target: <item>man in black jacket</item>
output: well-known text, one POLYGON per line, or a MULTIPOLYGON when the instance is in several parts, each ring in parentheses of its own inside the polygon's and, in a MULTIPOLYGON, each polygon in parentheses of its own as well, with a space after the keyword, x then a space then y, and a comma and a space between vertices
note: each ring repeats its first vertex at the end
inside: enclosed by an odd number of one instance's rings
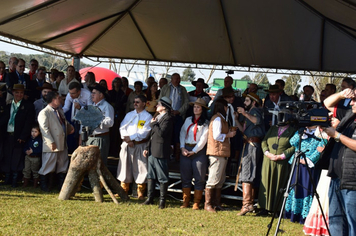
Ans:
POLYGON ((14 98, 12 102, 6 106, 0 121, 0 127, 7 131, 4 146, 4 156, 0 164, 2 170, 5 174, 5 184, 11 184, 13 188, 17 186, 17 182, 18 172, 22 171, 24 167, 24 160, 25 156, 23 151, 23 147, 25 143, 30 136, 31 132, 31 128, 35 119, 35 111, 34 106, 31 102, 24 100, 24 85, 20 84, 14 84, 12 91, 14 98), (12 172, 12 179, 10 178, 12 172))
POLYGON ((331 127, 324 129, 329 136, 335 140, 335 144, 330 156, 330 161, 328 174, 331 178, 329 190, 329 223, 331 235, 355 235, 356 229, 356 213, 355 209, 356 205, 356 169, 355 171, 356 162, 356 95, 354 90, 348 89, 347 91, 339 92, 340 96, 351 99, 351 112, 348 112, 341 121, 336 130, 331 127))

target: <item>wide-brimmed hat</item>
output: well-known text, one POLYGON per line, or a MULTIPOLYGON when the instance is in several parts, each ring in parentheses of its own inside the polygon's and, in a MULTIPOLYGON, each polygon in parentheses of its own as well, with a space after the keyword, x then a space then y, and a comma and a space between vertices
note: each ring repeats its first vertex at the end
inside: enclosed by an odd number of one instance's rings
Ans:
POLYGON ((106 92, 106 89, 104 87, 97 83, 96 83, 92 86, 88 87, 91 92, 95 89, 96 90, 102 93, 104 96, 106 100, 110 97, 109 96, 106 92))
POLYGON ((206 101, 202 98, 198 98, 195 102, 192 102, 188 103, 192 106, 194 106, 196 103, 196 105, 200 105, 200 106, 204 107, 209 110, 209 108, 206 104, 206 101))
POLYGON ((161 104, 167 108, 172 109, 171 105, 172 103, 171 99, 165 96, 163 97, 158 101, 162 103, 161 104))
POLYGON ((196 87, 197 82, 199 82, 203 83, 203 88, 208 88, 209 87, 208 84, 205 83, 204 79, 200 78, 197 79, 199 80, 193 81, 192 80, 192 85, 194 85, 196 87))
POLYGON ((13 91, 16 90, 20 90, 25 91, 26 90, 24 85, 22 84, 14 84, 12 89, 13 91))
POLYGON ((249 93, 245 96, 248 97, 252 100, 260 104, 260 99, 258 95, 254 93, 249 93))
POLYGON ((273 93, 278 93, 282 92, 282 88, 281 90, 278 85, 270 85, 269 89, 267 89, 269 90, 265 89, 266 92, 273 93))
POLYGON ((230 96, 234 96, 235 92, 232 87, 226 87, 222 89, 222 96, 225 97, 230 96))
POLYGON ((50 83, 46 82, 44 82, 42 86, 43 87, 38 87, 35 89, 43 91, 41 90, 45 89, 49 89, 53 91, 57 91, 57 89, 53 88, 53 87, 50 83))

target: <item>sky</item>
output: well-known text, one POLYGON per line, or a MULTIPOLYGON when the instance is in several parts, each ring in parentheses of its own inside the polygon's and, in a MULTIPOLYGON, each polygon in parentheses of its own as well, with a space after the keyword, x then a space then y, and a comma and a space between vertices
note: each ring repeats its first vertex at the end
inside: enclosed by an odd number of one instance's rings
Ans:
MULTIPOLYGON (((10 53, 34 54, 41 54, 42 52, 26 48, 11 44, 0 41, 0 50, 10 53)), ((209 76, 211 70, 201 69, 193 69, 196 75, 196 79, 201 78, 206 80, 209 76)), ((238 72, 234 71, 236 72, 231 76, 235 79, 241 79, 243 76, 248 75, 252 78, 255 76, 255 73, 243 72, 238 72)), ((267 76, 272 85, 278 79, 282 78, 286 74, 272 74, 268 73, 267 76)), ((133 72, 137 72, 137 74, 142 74, 145 70, 145 66, 135 66, 130 75, 130 76, 136 74, 133 72)), ((212 78, 224 78, 227 74, 222 70, 217 70, 213 73, 212 78)), ((171 74, 176 72, 182 74, 184 68, 175 67, 175 68, 170 69, 169 73, 171 74)), ((154 67, 154 71, 157 73, 164 73, 165 69, 164 67, 154 67)), ((96 65, 98 63, 84 58, 81 60, 85 63, 92 65, 96 65)), ((309 83, 307 77, 302 77, 301 87, 309 83)), ((109 68, 109 63, 102 63, 97 66, 109 68)), ((121 71, 126 71, 125 66, 121 66, 121 71)))

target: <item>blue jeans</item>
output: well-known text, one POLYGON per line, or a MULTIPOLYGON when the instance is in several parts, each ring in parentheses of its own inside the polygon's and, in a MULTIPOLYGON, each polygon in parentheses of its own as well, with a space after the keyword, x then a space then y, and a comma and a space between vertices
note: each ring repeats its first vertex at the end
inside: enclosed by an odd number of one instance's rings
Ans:
POLYGON ((356 235, 356 191, 352 190, 344 189, 340 190, 340 179, 336 178, 331 180, 329 191, 329 223, 330 231, 331 235, 354 236, 356 235))

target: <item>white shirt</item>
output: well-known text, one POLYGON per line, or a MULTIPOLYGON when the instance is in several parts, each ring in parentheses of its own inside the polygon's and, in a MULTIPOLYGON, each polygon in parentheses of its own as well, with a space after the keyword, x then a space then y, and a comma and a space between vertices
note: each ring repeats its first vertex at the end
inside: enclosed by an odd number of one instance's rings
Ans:
MULTIPOLYGON (((224 142, 225 138, 226 138, 226 134, 222 134, 221 131, 221 119, 219 116, 215 118, 213 122, 213 139, 220 142, 224 142)), ((223 117, 221 114, 220 115, 223 117)))
POLYGON ((114 108, 104 99, 102 99, 102 100, 97 103, 98 104, 92 103, 92 105, 98 107, 102 112, 102 113, 105 117, 102 121, 98 128, 97 128, 93 131, 93 135, 101 134, 104 133, 109 132, 109 128, 113 126, 114 122, 114 108))
POLYGON ((195 153, 196 153, 203 149, 207 142, 208 138, 208 135, 209 125, 207 121, 204 125, 198 125, 197 130, 196 136, 196 140, 194 140, 194 129, 195 125, 192 125, 189 130, 187 136, 187 130, 189 126, 193 123, 192 121, 192 117, 187 117, 181 129, 180 134, 180 144, 181 148, 185 148, 185 143, 192 144, 196 144, 196 146, 191 150, 195 153))
POLYGON ((140 141, 141 141, 148 137, 149 134, 151 130, 150 123, 152 116, 145 110, 144 110, 139 113, 138 114, 136 110, 130 111, 132 112, 127 113, 120 125, 120 131, 121 139, 124 139, 124 136, 129 136, 131 140, 140 141))
POLYGON ((60 83, 58 90, 58 93, 62 96, 63 94, 67 95, 69 91, 69 84, 70 84, 74 82, 80 83, 75 79, 76 78, 72 79, 67 85, 67 78, 63 79, 60 83))
MULTIPOLYGON (((92 103, 91 97, 91 93, 89 90, 82 88, 79 97, 74 99, 70 96, 69 92, 66 97, 65 102, 63 109, 64 113, 65 113, 70 110, 72 104, 75 102, 79 103, 81 107, 83 107, 87 105, 91 105, 92 103)), ((76 112, 74 106, 72 108, 72 120, 76 112)))

